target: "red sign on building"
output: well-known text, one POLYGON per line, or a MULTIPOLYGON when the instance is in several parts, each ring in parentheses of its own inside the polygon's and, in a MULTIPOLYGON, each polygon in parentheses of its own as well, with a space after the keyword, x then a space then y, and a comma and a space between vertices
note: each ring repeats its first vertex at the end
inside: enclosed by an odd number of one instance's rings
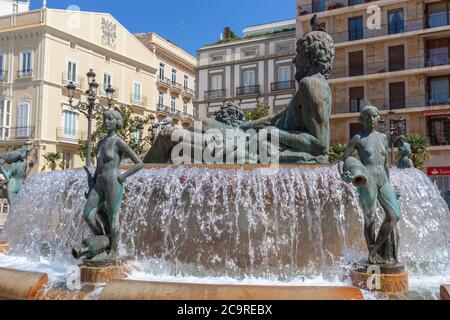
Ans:
POLYGON ((427 170, 428 176, 450 176, 450 167, 428 167, 427 170))

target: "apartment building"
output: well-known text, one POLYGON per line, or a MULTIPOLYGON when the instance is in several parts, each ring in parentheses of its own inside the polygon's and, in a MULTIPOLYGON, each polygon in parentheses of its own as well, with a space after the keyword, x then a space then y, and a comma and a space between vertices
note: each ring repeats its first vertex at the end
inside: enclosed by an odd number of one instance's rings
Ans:
POLYGON ((295 91, 294 68, 292 61, 295 56, 296 32, 296 19, 283 21, 248 27, 243 30, 244 37, 229 41, 221 40, 216 43, 207 45, 198 50, 197 79, 197 89, 196 93, 198 117, 204 119, 213 115, 225 101, 229 100, 240 105, 242 109, 247 110, 254 109, 258 102, 268 104, 270 113, 275 113, 283 109, 288 103, 295 91))
POLYGON ((430 142, 432 157, 427 163, 429 173, 439 184, 443 192, 450 190, 450 170, 446 170, 450 163, 450 1, 398 0, 365 1, 361 0, 297 0, 297 18, 298 36, 311 30, 309 22, 313 14, 317 14, 319 22, 336 41, 336 61, 329 82, 333 92, 332 143, 345 142, 361 128, 357 120, 362 100, 368 100, 379 107, 386 122, 384 130, 395 134, 404 133, 419 133, 427 136, 430 142))
POLYGON ((157 94, 155 98, 157 119, 161 120, 171 115, 175 125, 182 127, 188 127, 193 121, 194 117, 195 83, 196 83, 195 70, 197 60, 175 44, 163 38, 155 33, 151 32, 146 34, 135 34, 135 36, 155 54, 158 68, 156 87, 157 94))
POLYGON ((79 150, 79 140, 87 138, 87 121, 85 116, 68 105, 66 85, 70 82, 76 83, 75 102, 86 101, 85 92, 88 87, 86 73, 92 68, 96 74, 96 80, 99 85, 98 95, 100 103, 106 105, 105 89, 111 85, 115 90, 115 103, 127 106, 132 109, 134 114, 141 116, 156 112, 156 82, 157 64, 155 54, 148 49, 109 14, 48 9, 44 7, 42 9, 0 17, 0 156, 9 150, 14 149, 28 143, 32 146, 28 160, 29 175, 40 172, 47 165, 43 156, 51 152, 59 152, 63 155, 62 164, 63 168, 77 168, 83 165, 79 150))

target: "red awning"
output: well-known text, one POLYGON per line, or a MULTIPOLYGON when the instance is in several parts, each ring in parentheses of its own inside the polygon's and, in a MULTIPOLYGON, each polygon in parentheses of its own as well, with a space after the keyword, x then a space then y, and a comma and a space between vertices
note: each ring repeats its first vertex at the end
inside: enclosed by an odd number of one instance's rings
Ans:
POLYGON ((450 110, 435 110, 437 111, 432 111, 424 112, 424 116, 428 117, 429 116, 443 116, 450 115, 450 110))

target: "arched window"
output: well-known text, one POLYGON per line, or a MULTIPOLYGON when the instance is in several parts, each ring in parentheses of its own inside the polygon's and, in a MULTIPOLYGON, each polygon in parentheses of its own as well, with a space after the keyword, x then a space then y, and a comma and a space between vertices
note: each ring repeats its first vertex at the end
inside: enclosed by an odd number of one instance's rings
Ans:
POLYGON ((28 138, 30 133, 29 122, 30 113, 31 107, 31 103, 27 101, 22 101, 24 102, 19 103, 17 113, 17 138, 28 138))

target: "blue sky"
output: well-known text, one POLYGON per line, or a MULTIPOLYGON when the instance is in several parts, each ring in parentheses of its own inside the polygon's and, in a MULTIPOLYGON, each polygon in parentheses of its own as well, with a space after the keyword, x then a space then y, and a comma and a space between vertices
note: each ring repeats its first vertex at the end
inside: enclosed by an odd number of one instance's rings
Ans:
MULTIPOLYGON (((153 31, 177 44, 194 56, 196 55, 196 50, 205 44, 215 42, 226 25, 230 26, 234 32, 241 36, 244 26, 295 18, 295 0, 162 0, 47 0, 47 7, 65 9, 71 5, 77 5, 84 11, 109 12, 131 32, 148 32, 153 31)), ((31 0, 31 8, 37 8, 41 6, 42 0, 31 0)))

